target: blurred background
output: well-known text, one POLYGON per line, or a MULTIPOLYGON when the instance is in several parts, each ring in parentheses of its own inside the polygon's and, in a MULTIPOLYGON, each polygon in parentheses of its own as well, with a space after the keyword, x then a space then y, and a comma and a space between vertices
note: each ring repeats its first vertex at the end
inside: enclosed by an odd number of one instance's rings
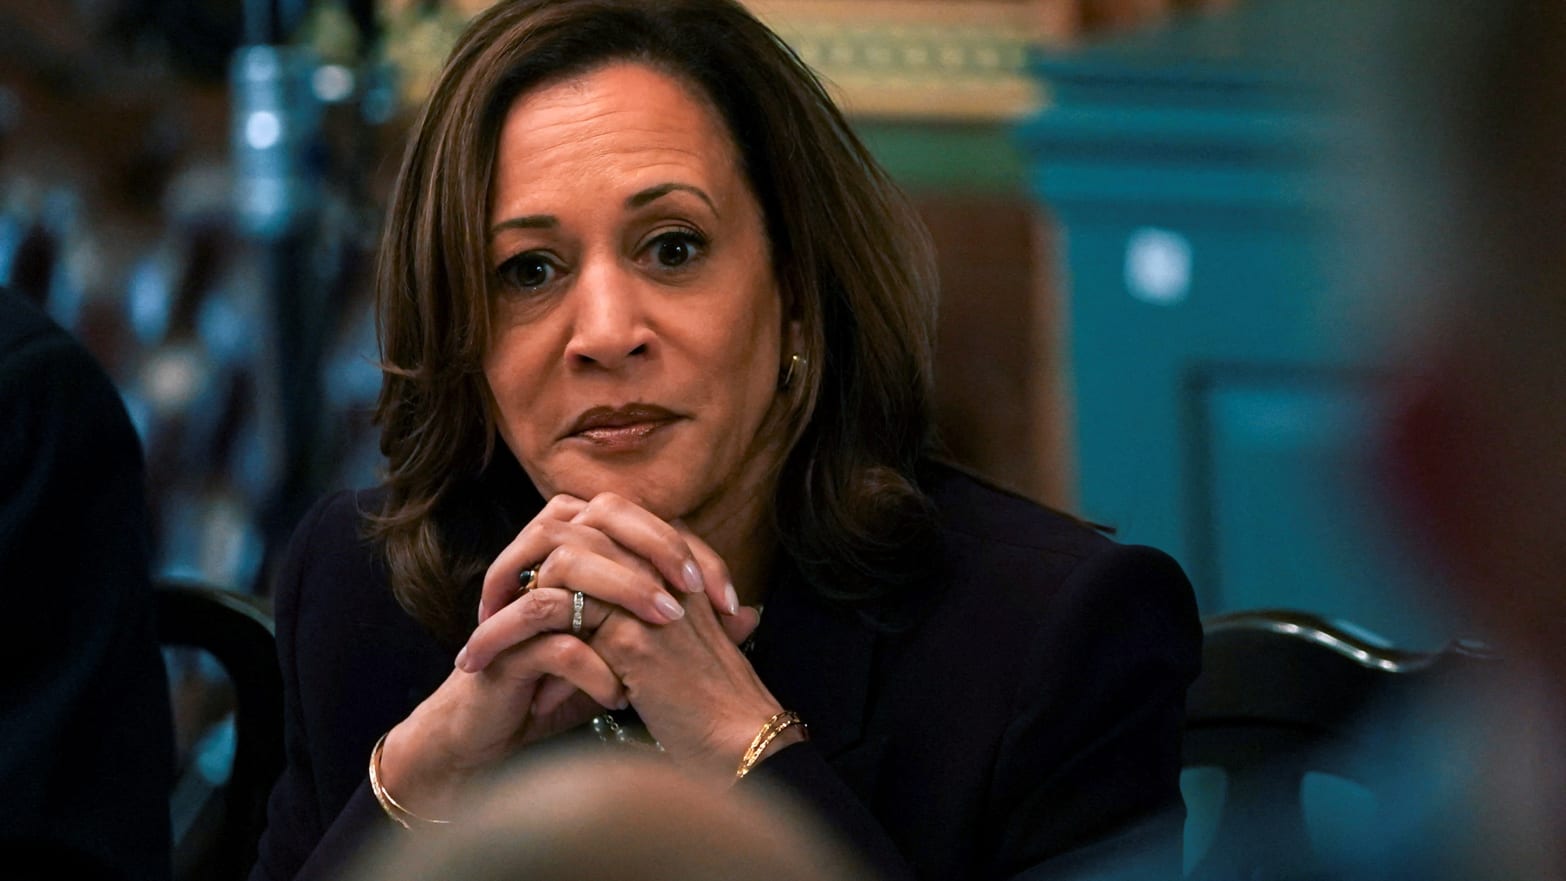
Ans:
MULTIPOLYGON (((1441 263, 1397 217, 1398 209, 1436 201, 1443 186, 1439 155, 1401 153, 1397 123, 1415 94, 1436 92, 1450 71, 1431 61, 1414 82, 1387 59, 1420 44, 1412 22, 1431 23, 1418 3, 1378 0, 755 0, 751 3, 830 84, 872 150, 913 197, 934 235, 943 284, 937 367, 940 429, 952 456, 1015 490, 1171 552, 1192 576, 1204 615, 1271 606, 1307 610, 1346 625, 1370 644, 1425 651, 1476 634, 1441 605, 1437 579, 1380 498, 1378 426, 1402 394, 1398 367, 1417 342, 1418 316, 1438 305, 1430 283, 1441 263)), ((379 459, 369 416, 380 384, 368 287, 383 202, 413 115, 453 37, 486 0, 0 0, 0 281, 36 300, 89 347, 117 382, 145 446, 159 574, 265 595, 269 566, 304 508, 325 490, 374 483, 379 459)), ((170 654, 187 762, 222 752, 225 702, 207 686, 217 673, 198 658, 170 654)))

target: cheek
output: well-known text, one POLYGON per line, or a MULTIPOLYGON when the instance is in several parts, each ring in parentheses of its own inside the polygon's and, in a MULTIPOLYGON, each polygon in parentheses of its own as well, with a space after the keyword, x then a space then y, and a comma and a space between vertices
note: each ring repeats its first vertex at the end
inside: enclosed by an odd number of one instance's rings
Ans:
POLYGON ((736 316, 733 325, 736 329, 729 347, 733 361, 733 377, 745 377, 736 383, 745 386, 747 399, 755 402, 759 393, 769 391, 775 384, 775 374, 780 357, 779 350, 782 343, 780 336, 781 307, 776 295, 768 293, 756 297, 742 315, 736 316))
POLYGON ((525 352, 514 339, 500 339, 484 359, 483 370, 489 393, 492 416, 503 439, 518 458, 524 458, 529 445, 529 429, 535 422, 525 416, 536 409, 540 391, 537 377, 541 374, 537 365, 529 364, 525 352))
POLYGON ((775 302, 771 308, 758 309, 751 317, 751 324, 738 343, 736 356, 738 360, 733 369, 734 382, 744 397, 737 404, 752 431, 758 428, 775 400, 778 382, 781 341, 775 302))

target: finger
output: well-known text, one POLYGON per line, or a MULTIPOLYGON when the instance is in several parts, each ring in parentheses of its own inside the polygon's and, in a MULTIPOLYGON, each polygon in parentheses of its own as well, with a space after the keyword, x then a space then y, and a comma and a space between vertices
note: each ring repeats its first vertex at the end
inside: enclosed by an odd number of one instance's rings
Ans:
POLYGON ((714 607, 728 616, 736 615, 740 608, 737 594, 725 562, 707 543, 681 522, 674 526, 692 552, 703 573, 709 599, 714 607))
POLYGON ((531 711, 533 715, 547 716, 575 694, 581 693, 574 684, 564 680, 550 677, 541 684, 534 697, 531 711))
POLYGON ((756 608, 748 606, 742 606, 734 616, 719 616, 718 621, 728 638, 737 646, 742 646, 752 635, 760 623, 760 613, 756 608))
POLYGON ((518 576, 522 571, 540 563, 556 545, 549 544, 545 533, 548 524, 568 522, 586 506, 586 501, 562 493, 554 497, 543 508, 496 557, 486 572, 481 593, 478 619, 481 623, 515 598, 519 587, 518 576))
MULTIPOLYGON (((559 701, 550 706, 543 705, 536 699, 530 714, 536 718, 565 717, 574 721, 564 727, 571 727, 602 712, 606 708, 600 705, 588 695, 566 683, 563 688, 569 689, 559 701)), ((630 706, 629 702, 622 699, 622 705, 611 709, 624 709, 630 706)), ((563 680, 550 679, 546 682, 563 682, 563 680)))
MULTIPOLYGON (((550 677, 543 682, 534 697, 532 714, 546 716, 556 711, 568 701, 577 696, 587 697, 587 695, 567 680, 550 677)), ((622 696, 619 704, 600 709, 626 709, 630 702, 624 697, 622 689, 622 696)))
POLYGON ((597 528, 627 549, 651 563, 668 583, 687 593, 701 592, 708 587, 704 580, 704 574, 684 535, 668 523, 620 495, 606 491, 596 496, 572 518, 576 522, 597 528))
POLYGON ((618 706, 625 701, 625 691, 619 679, 600 655, 586 643, 572 636, 561 634, 544 634, 503 653, 483 671, 469 674, 496 682, 513 681, 547 683, 546 677, 555 677, 570 684, 573 690, 583 691, 602 706, 618 706))
MULTIPOLYGON (((683 617, 683 611, 675 597, 669 593, 663 577, 648 561, 626 549, 596 527, 570 521, 559 521, 541 515, 528 525, 507 550, 508 559, 535 560, 539 587, 556 586, 585 591, 608 602, 631 610, 650 623, 662 624, 683 617)), ((500 606, 515 601, 515 582, 507 572, 510 566, 498 559, 486 574, 485 589, 505 595, 499 600, 500 606)), ((487 609, 496 601, 492 598, 480 602, 487 609)))
POLYGON ((589 550, 575 543, 557 548, 544 562, 539 571, 540 585, 581 591, 603 602, 623 608, 650 624, 666 624, 684 617, 685 610, 676 597, 669 593, 662 578, 641 566, 615 559, 598 549, 589 550))
MULTIPOLYGON (((457 656, 455 665, 466 672, 477 672, 485 668, 496 656, 510 648, 546 632, 563 632, 570 629, 575 614, 573 604, 575 591, 553 588, 538 588, 503 609, 478 626, 457 656)), ((611 613, 612 607, 600 602, 588 599, 584 593, 583 632, 595 631, 611 613)))

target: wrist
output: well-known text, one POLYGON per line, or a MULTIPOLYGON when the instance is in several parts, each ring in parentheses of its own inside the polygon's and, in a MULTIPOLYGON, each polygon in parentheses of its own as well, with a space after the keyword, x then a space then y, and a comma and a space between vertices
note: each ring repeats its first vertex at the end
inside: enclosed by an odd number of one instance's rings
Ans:
POLYGON ((800 716, 793 711, 781 711, 769 717, 756 732, 740 760, 734 775, 736 781, 745 777, 765 758, 789 745, 808 740, 808 728, 800 716))
POLYGON ((439 751, 429 749, 429 740, 414 718, 410 717, 392 728, 383 738, 378 759, 379 782, 384 792, 392 797, 395 804, 420 818, 444 818, 454 814, 460 802, 460 794, 469 782, 471 775, 430 760, 431 754, 439 751))
POLYGON ((806 725, 803 723, 790 726, 775 736, 758 757, 757 764, 765 761, 786 747, 805 742, 809 739, 806 725))

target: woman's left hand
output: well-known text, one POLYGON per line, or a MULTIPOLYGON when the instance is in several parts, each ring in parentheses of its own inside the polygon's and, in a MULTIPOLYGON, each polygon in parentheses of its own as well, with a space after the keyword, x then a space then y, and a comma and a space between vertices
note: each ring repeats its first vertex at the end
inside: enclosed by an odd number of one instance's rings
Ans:
MULTIPOLYGON (((699 774, 731 780, 742 755, 763 724, 781 708, 707 602, 698 594, 683 598, 687 614, 674 623, 652 626, 621 610, 610 614, 591 639, 592 646, 622 681, 626 695, 648 729, 676 762, 699 774)), ((727 566, 702 539, 682 529, 706 578, 728 580, 727 566)), ((797 739, 802 732, 790 729, 776 742, 778 748, 797 739)), ((759 614, 748 608, 741 609, 752 629, 759 620, 759 614)))

